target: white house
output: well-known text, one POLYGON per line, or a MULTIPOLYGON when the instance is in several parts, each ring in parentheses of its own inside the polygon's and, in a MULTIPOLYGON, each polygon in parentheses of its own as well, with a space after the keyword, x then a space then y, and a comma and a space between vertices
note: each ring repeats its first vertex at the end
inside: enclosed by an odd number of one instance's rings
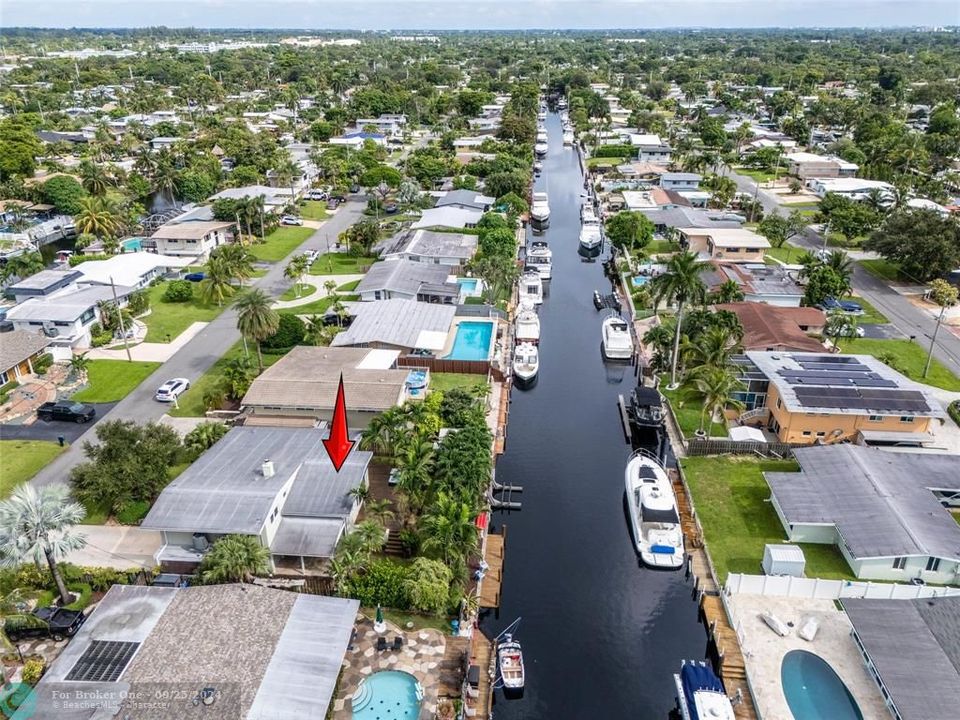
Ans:
POLYGON ((807 152, 794 152, 783 155, 788 173, 804 180, 811 178, 854 178, 859 168, 857 164, 849 162, 834 156, 823 156, 807 152))
POLYGON ((78 264, 75 269, 83 275, 78 284, 98 285, 107 286, 114 284, 131 288, 135 290, 146 287, 155 278, 162 277, 172 270, 183 268, 191 263, 193 259, 186 257, 177 257, 145 252, 135 252, 116 255, 104 260, 89 261, 78 264))
POLYGON ((458 229, 475 227, 484 214, 481 209, 465 208, 454 206, 444 206, 428 209, 423 211, 420 219, 411 225, 412 229, 439 227, 446 227, 458 229))
POLYGON ((656 134, 636 133, 629 133, 629 142, 632 146, 636 147, 638 152, 637 159, 643 162, 647 162, 663 164, 667 164, 671 161, 672 148, 667 144, 656 134))
POLYGON ((371 126, 376 128, 378 133, 390 136, 396 136, 402 134, 407 123, 407 119, 405 115, 401 114, 382 114, 377 118, 357 118, 355 125, 360 132, 371 126))
POLYGON ((336 137, 331 138, 329 142, 332 145, 338 145, 347 146, 355 150, 361 149, 368 140, 379 146, 386 146, 386 138, 383 134, 364 132, 360 131, 346 134, 336 137))
POLYGON ((664 189, 668 190, 687 191, 697 191, 702 178, 699 174, 694 173, 672 172, 665 172, 660 177, 660 186, 664 189))
MULTIPOLYGON (((51 340, 50 350, 57 359, 69 357, 71 348, 77 347, 82 348, 89 347, 91 342, 90 327, 99 320, 97 306, 102 301, 112 302, 113 296, 111 287, 96 285, 71 285, 46 296, 30 298, 8 310, 6 316, 16 329, 35 333, 41 332, 51 340)), ((133 289, 129 287, 117 286, 116 290, 121 306, 133 289)))
POLYGON ((856 178, 811 178, 806 181, 806 186, 821 199, 830 193, 844 196, 858 201, 868 196, 871 191, 878 190, 884 194, 892 193, 894 188, 891 184, 881 181, 856 178))
POLYGON ((158 254, 171 256, 188 256, 198 258, 205 258, 215 248, 232 240, 232 222, 187 222, 162 225, 151 238, 156 242, 158 254))

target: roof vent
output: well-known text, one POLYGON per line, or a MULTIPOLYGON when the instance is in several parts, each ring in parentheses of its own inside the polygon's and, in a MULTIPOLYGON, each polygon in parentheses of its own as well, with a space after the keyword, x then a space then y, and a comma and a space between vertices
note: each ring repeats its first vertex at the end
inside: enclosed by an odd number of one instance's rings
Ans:
POLYGON ((274 464, 271 460, 267 459, 262 464, 261 470, 264 478, 272 478, 275 474, 275 469, 274 464))

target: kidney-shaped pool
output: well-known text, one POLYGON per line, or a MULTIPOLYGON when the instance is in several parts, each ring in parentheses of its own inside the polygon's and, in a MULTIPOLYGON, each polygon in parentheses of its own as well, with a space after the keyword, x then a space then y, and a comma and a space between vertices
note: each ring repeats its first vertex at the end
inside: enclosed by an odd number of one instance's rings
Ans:
POLYGON ((863 716, 855 700, 843 682, 829 664, 816 654, 801 650, 787 652, 783 659, 781 669, 781 680, 783 691, 794 720, 863 720, 863 716))

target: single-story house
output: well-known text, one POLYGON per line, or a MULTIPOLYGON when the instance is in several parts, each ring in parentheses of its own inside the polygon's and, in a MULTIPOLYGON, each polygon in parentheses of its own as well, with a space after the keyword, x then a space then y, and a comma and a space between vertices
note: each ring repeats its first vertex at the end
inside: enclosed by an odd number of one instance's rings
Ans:
POLYGON ((377 248, 383 259, 403 259, 421 263, 436 264, 452 269, 464 266, 476 254, 478 242, 477 235, 432 231, 424 229, 404 231, 380 243, 377 248))
POLYGON ((693 252, 698 253, 703 259, 718 260, 726 262, 743 262, 762 263, 765 251, 772 246, 765 237, 749 229, 743 228, 678 228, 681 245, 693 252))
POLYGON ((856 164, 834 156, 823 156, 807 152, 793 152, 783 155, 788 173, 797 177, 802 180, 810 178, 841 178, 854 177, 860 166, 856 164))
POLYGON ((767 427, 783 442, 800 444, 833 443, 855 439, 862 433, 901 433, 905 442, 929 437, 931 422, 947 417, 941 405, 929 387, 912 381, 875 358, 867 355, 839 355, 823 352, 816 353, 748 351, 746 357, 768 382, 764 404, 768 408, 767 427))
POLYGON ((359 608, 358 600, 299 593, 251 584, 224 584, 178 588, 113 585, 74 637, 45 672, 31 695, 31 720, 94 720, 107 717, 159 720, 197 716, 259 720, 323 716, 330 705, 359 608), (204 688, 213 689, 212 704, 197 702, 204 688))
POLYGON ((307 426, 312 426, 318 421, 331 421, 335 405, 339 382, 342 376, 348 411, 348 425, 351 431, 364 430, 373 418, 390 408, 401 404, 406 399, 405 384, 409 371, 397 368, 398 351, 361 348, 297 346, 254 380, 241 402, 248 420, 247 424, 268 424, 276 418, 281 425, 289 418, 303 418, 307 426))
POLYGON ((233 236, 231 229, 235 223, 211 221, 209 222, 181 222, 174 224, 166 224, 160 227, 154 234, 151 239, 156 242, 157 250, 161 255, 184 256, 204 258, 215 248, 232 240, 233 236))
POLYGON ((483 214, 483 210, 454 206, 443 206, 424 210, 419 220, 411 225, 411 229, 445 227, 459 229, 476 227, 483 214))
POLYGON ((826 178, 809 178, 805 185, 815 194, 822 199, 828 192, 858 200, 866 198, 872 191, 876 190, 883 194, 892 194, 894 188, 891 184, 881 181, 864 179, 852 177, 826 178))
POLYGON ((272 569, 287 569, 301 572, 332 556, 341 537, 352 528, 361 504, 349 491, 368 482, 367 467, 373 454, 353 448, 340 470, 336 471, 321 441, 327 432, 313 427, 242 426, 233 428, 165 488, 141 524, 141 528, 162 532, 163 545, 155 558, 159 565, 181 573, 196 567, 211 544, 224 535, 237 534, 253 536, 270 551, 272 569))
POLYGON ((668 205, 649 208, 640 208, 638 211, 645 215, 654 224, 656 232, 662 233, 671 228, 728 228, 733 229, 740 228, 745 221, 743 217, 737 214, 720 210, 706 210, 694 207, 688 207, 677 205, 668 205))
POLYGON ((822 332, 826 321, 824 312, 816 308, 804 307, 785 307, 762 303, 745 301, 733 303, 719 304, 711 306, 715 311, 724 310, 732 312, 738 316, 744 332, 741 344, 744 350, 815 352, 821 352, 825 349, 822 343, 809 334, 822 332))
POLYGON ((151 149, 155 151, 166 148, 170 148, 177 142, 182 139, 178 137, 173 137, 159 136, 151 139, 149 142, 151 149))
POLYGON ((960 596, 913 599, 882 599, 844 598, 841 604, 852 626, 852 636, 860 652, 867 671, 877 684, 894 720, 955 720, 960 701, 960 596))
POLYGON ((83 277, 83 273, 73 268, 62 270, 43 270, 16 283, 7 287, 6 292, 14 297, 15 301, 19 303, 31 298, 48 296, 64 288, 74 284, 83 277))
POLYGON ((19 381, 23 376, 34 373, 33 362, 43 355, 52 340, 41 333, 24 330, 16 330, 0 335, 0 386, 12 381, 19 381))
POLYGON ((291 203, 290 188, 265 186, 266 185, 250 185, 234 188, 227 188, 213 195, 208 199, 211 203, 219 199, 239 199, 263 197, 266 209, 275 213, 291 203))
POLYGON ((471 190, 460 189, 446 192, 439 195, 435 207, 453 207, 478 210, 484 212, 488 211, 496 199, 471 190))
POLYGON ((401 259, 391 259, 374 263, 355 290, 362 301, 368 301, 397 298, 418 300, 422 302, 435 303, 456 304, 460 303, 461 289, 455 277, 450 275, 450 267, 446 265, 424 263, 401 259))
POLYGON ((453 140, 453 147, 455 151, 462 151, 480 147, 489 138, 480 136, 468 136, 466 137, 460 137, 453 140))
POLYGON ((86 261, 75 266, 75 270, 79 271, 84 276, 78 282, 82 284, 99 285, 109 285, 113 284, 138 289, 148 286, 153 279, 162 277, 171 271, 183 268, 193 262, 192 258, 171 256, 145 252, 131 252, 112 256, 104 260, 86 261))
POLYGON ((662 189, 679 191, 686 190, 695 191, 699 189, 699 185, 703 177, 697 173, 667 172, 660 175, 660 185, 662 189))
POLYGON ((794 453, 802 472, 764 472, 765 478, 771 489, 771 501, 789 539, 794 542, 835 544, 859 579, 908 582, 918 579, 939 584, 954 584, 960 580, 960 527, 944 504, 948 497, 956 498, 960 490, 956 455, 898 452, 843 443, 821 447, 796 449, 794 453))
MULTIPOLYGON (((69 356, 69 348, 88 348, 91 342, 90 327, 99 320, 98 305, 101 301, 113 302, 113 293, 110 286, 94 285, 72 285, 47 296, 30 298, 7 311, 6 318, 11 321, 15 329, 34 333, 41 332, 51 340, 51 350, 57 356, 69 356)), ((122 306, 127 298, 135 289, 131 287, 116 286, 116 294, 122 306)))
POLYGON ((455 306, 420 302, 413 300, 392 299, 369 302, 356 303, 350 308, 355 317, 349 328, 337 335, 331 343, 336 347, 366 347, 394 349, 407 353, 416 349, 438 351, 444 348, 457 310, 455 306))
POLYGON ((715 291, 725 282, 729 280, 735 281, 744 295, 744 300, 751 303, 763 303, 782 307, 799 308, 806 290, 791 273, 781 266, 750 263, 721 263, 713 262, 708 265, 700 276, 710 291, 715 291))
MULTIPOLYGON (((621 175, 632 180, 636 180, 645 181, 653 184, 658 183, 660 178, 669 172, 666 167, 647 162, 631 161, 617 166, 617 172, 621 175)), ((618 183, 614 181, 611 185, 616 186, 618 183)))
POLYGON ((388 114, 384 113, 377 118, 357 118, 355 124, 358 130, 362 130, 368 127, 375 127, 380 134, 394 136, 402 134, 408 120, 404 114, 388 114))
POLYGON ((337 145, 346 146, 356 150, 362 149, 366 141, 370 141, 379 146, 386 146, 386 136, 382 134, 358 131, 331 138, 328 142, 332 145, 337 145))
POLYGON ((653 210, 665 207, 679 207, 686 206, 687 202, 681 198, 671 197, 664 188, 653 188, 649 190, 624 190, 620 193, 623 199, 625 208, 631 211, 653 210))

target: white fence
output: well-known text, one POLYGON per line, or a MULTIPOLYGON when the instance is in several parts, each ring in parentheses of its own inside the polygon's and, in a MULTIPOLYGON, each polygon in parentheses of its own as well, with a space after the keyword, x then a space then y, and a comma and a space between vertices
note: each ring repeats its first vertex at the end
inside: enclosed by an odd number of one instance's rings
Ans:
POLYGON ((726 594, 747 594, 782 597, 829 599, 852 598, 887 599, 911 599, 950 596, 960 596, 960 588, 862 581, 850 581, 782 576, 751 575, 730 573, 724 588, 726 594))

